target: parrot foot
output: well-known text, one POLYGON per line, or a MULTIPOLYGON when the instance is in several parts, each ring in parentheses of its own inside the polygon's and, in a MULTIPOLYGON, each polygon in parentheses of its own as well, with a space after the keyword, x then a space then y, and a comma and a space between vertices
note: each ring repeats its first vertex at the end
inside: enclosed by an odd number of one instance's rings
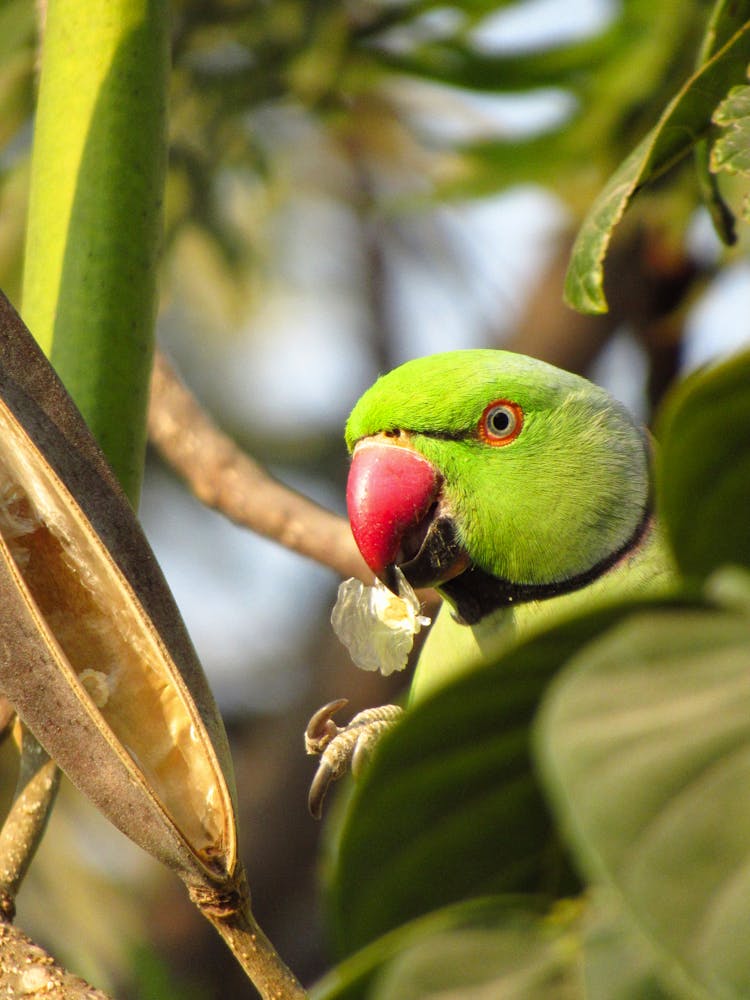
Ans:
POLYGON ((355 715, 347 725, 340 727, 334 722, 332 716, 348 704, 348 699, 339 699, 322 707, 312 716, 305 732, 305 746, 308 754, 321 757, 308 796, 308 806, 313 818, 321 818, 324 798, 331 784, 342 777, 350 769, 355 778, 362 771, 381 735, 393 726, 402 714, 402 709, 394 704, 367 709, 355 715))

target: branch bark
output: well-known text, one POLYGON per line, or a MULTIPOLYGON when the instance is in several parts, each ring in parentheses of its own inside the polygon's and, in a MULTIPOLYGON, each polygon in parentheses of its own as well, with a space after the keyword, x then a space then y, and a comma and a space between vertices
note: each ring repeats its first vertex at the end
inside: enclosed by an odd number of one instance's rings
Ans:
POLYGON ((322 507, 274 479, 217 427, 179 378, 163 355, 157 352, 153 370, 148 425, 150 439, 165 460, 182 477, 196 497, 205 505, 222 513, 234 522, 336 571, 344 577, 353 576, 372 584, 373 576, 358 552, 346 520, 322 507))
POLYGON ((46 1000, 111 1000, 108 996, 78 977, 66 971, 51 956, 16 927, 0 922, 0 994, 4 997, 22 997, 43 995, 46 1000))

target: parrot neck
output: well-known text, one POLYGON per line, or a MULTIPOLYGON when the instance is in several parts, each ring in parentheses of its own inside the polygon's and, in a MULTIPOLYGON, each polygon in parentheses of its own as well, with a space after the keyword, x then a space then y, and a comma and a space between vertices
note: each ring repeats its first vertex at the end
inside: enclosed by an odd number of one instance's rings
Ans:
POLYGON ((536 584, 532 583, 519 583, 506 579, 495 577, 478 567, 473 565, 458 576, 441 584, 439 588, 453 607, 453 617, 461 624, 473 626, 501 608, 529 602, 546 600, 576 591, 589 585, 611 569, 624 557, 639 546, 653 524, 652 505, 648 503, 633 533, 622 546, 580 573, 562 580, 536 584))

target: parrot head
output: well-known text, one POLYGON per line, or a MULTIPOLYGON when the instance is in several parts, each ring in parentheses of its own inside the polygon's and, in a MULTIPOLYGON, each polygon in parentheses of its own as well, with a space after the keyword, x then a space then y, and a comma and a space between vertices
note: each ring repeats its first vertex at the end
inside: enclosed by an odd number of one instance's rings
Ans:
POLYGON ((503 605, 555 596, 583 587, 611 568, 642 539, 651 517, 651 496, 648 440, 626 411, 603 390, 584 379, 529 357, 496 350, 462 350, 415 359, 383 376, 358 400, 347 422, 346 438, 352 457, 347 487, 347 507, 354 537, 367 564, 384 583, 395 590, 395 567, 399 567, 412 587, 436 587, 453 606, 457 619, 471 625, 503 605))

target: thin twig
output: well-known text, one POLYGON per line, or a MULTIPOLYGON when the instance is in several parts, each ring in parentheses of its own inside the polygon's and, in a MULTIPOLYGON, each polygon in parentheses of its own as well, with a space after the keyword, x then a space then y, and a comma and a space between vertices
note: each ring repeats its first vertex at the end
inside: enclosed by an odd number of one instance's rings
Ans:
POLYGON ((274 479, 217 427, 175 373, 163 355, 157 354, 153 370, 148 425, 150 439, 165 459, 185 481, 199 500, 207 506, 219 511, 236 523, 250 529, 347 577, 355 576, 370 584, 373 576, 359 554, 346 521, 274 479))
POLYGON ((211 921, 214 925, 258 991, 263 1000, 307 1000, 308 994, 287 967, 281 961, 274 947, 261 929, 251 918, 251 914, 237 914, 233 918, 225 920, 216 919, 211 921))
POLYGON ((15 913, 15 899, 44 832, 56 795, 60 779, 60 771, 26 727, 22 726, 21 756, 15 798, 0 831, 0 920, 11 922, 15 913))

